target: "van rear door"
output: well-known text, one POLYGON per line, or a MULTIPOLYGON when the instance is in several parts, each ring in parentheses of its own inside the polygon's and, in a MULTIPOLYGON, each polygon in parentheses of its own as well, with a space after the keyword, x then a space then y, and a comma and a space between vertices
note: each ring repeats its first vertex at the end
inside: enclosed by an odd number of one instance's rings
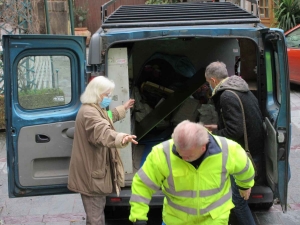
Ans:
POLYGON ((267 132, 265 149, 267 182, 273 191, 275 195, 280 201, 283 211, 287 211, 287 200, 288 182, 290 177, 290 173, 288 160, 290 147, 291 128, 290 103, 290 93, 288 67, 287 58, 287 54, 284 35, 282 31, 277 29, 271 29, 264 33, 262 30, 264 50, 262 61, 260 65, 261 77, 266 86, 266 92, 264 95, 263 99, 265 111, 264 113, 265 117, 266 133, 267 132))
POLYGON ((65 193, 69 192, 67 188, 68 171, 72 145, 72 134, 75 118, 80 105, 79 98, 85 87, 85 38, 76 36, 42 35, 3 35, 5 90, 5 101, 6 135, 9 193, 9 197, 17 197, 65 193))

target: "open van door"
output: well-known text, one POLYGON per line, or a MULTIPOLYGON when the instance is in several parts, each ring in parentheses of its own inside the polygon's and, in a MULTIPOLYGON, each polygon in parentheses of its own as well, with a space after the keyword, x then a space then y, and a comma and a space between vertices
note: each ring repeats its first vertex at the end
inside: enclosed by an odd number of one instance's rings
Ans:
POLYGON ((290 104, 290 92, 288 68, 286 48, 284 35, 281 30, 271 29, 264 33, 263 34, 263 39, 264 51, 261 58, 265 61, 260 64, 262 65, 266 65, 260 68, 261 74, 260 73, 261 79, 265 79, 263 82, 266 86, 267 91, 262 98, 264 98, 263 103, 264 104, 263 109, 266 109, 264 113, 265 119, 266 136, 265 138, 266 176, 268 184, 274 192, 275 197, 279 199, 284 213, 287 209, 287 199, 288 183, 290 176, 289 164, 288 160, 290 148, 291 127, 290 104))
POLYGON ((3 40, 3 47, 5 94, 6 142, 7 148, 8 179, 9 197, 18 197, 51 194, 57 194, 70 192, 67 188, 68 171, 72 147, 74 125, 77 112, 80 106, 80 96, 85 87, 85 37, 49 35, 4 35, 3 40))

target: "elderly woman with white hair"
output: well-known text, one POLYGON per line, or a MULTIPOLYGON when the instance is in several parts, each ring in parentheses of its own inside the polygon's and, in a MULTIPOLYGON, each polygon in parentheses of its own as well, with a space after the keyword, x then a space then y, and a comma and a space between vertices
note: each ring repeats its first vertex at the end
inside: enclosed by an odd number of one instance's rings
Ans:
POLYGON ((111 101, 111 96, 115 86, 114 82, 103 76, 97 76, 87 86, 85 91, 80 98, 82 105, 78 112, 75 123, 75 131, 71 158, 69 172, 68 188, 72 191, 80 193, 87 216, 86 220, 86 224, 93 225, 105 225, 105 221, 104 210, 106 202, 106 196, 111 193, 119 193, 120 187, 124 186, 124 171, 122 162, 119 155, 118 149, 127 146, 130 142, 136 144, 135 135, 128 134, 115 131, 113 123, 124 118, 127 110, 134 106, 134 99, 131 99, 124 104, 113 109, 109 116, 106 110, 111 101))

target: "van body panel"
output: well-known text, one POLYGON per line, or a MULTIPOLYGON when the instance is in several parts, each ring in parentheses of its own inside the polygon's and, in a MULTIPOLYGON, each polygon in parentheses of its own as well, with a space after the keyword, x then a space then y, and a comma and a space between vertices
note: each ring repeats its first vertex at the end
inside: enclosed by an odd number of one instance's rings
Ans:
POLYGON ((223 26, 213 27, 207 27, 201 26, 197 27, 192 27, 167 27, 154 29, 149 28, 141 29, 126 29, 120 30, 112 29, 100 34, 102 36, 104 47, 108 46, 112 43, 122 41, 139 40, 143 40, 159 38, 182 37, 224 37, 243 37, 252 39, 257 40, 260 36, 258 31, 262 29, 265 30, 268 28, 249 27, 248 29, 242 28, 235 28, 223 26))

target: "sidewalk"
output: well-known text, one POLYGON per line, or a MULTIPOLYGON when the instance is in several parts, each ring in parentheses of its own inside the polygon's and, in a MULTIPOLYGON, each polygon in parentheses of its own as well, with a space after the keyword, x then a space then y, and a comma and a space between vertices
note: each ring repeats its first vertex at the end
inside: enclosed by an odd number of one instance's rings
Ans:
MULTIPOLYGON (((282 213, 280 205, 275 205, 268 211, 253 211, 259 225, 300 225, 300 194, 299 190, 300 186, 300 175, 299 171, 300 167, 300 92, 292 89, 290 94, 291 104, 291 113, 292 129, 292 133, 290 153, 289 159, 291 171, 291 180, 289 181, 288 198, 288 209, 287 213, 282 213)), ((299 90, 299 85, 295 87, 299 90)))
MULTIPOLYGON (((7 176, 6 159, 5 132, 0 132, 0 225, 4 224, 19 225, 85 225, 85 215, 81 199, 79 194, 71 194, 51 196, 32 197, 20 198, 8 198, 7 176)), ((258 225, 300 225, 300 149, 300 92, 291 91, 291 105, 292 127, 292 133, 290 157, 290 162, 292 177, 289 183, 288 202, 288 212, 283 214, 279 205, 275 205, 268 211, 253 211, 256 220, 258 225)))

